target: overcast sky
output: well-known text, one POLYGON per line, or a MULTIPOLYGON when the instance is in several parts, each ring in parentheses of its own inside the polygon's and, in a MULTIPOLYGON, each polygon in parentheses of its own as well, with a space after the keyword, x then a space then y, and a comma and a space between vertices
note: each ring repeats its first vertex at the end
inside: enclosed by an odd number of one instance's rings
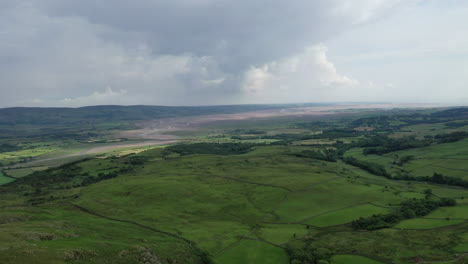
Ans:
POLYGON ((76 106, 105 104, 192 105, 310 102, 361 102, 372 101, 456 104, 468 105, 468 0, 188 0, 0 0, 0 107, 21 106, 76 106))

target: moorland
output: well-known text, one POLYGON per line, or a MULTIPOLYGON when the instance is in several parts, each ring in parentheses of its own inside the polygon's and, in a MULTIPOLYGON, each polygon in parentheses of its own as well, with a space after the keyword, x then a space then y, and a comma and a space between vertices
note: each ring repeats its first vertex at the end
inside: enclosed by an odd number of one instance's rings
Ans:
POLYGON ((253 105, 249 106, 186 107, 133 107, 105 106, 80 109, 0 109, 0 259, 2 263, 215 263, 223 264, 258 263, 382 264, 399 263, 468 263, 468 108, 396 107, 385 105, 253 105))

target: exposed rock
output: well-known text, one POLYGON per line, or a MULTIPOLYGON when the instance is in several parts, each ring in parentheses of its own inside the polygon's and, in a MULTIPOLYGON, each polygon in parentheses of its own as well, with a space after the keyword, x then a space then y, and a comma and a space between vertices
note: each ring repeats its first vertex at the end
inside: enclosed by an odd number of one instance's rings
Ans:
POLYGON ((159 259, 159 257, 154 254, 149 248, 140 246, 138 246, 128 250, 124 250, 119 253, 119 257, 124 258, 126 258, 130 257, 139 263, 144 264, 165 264, 166 262, 159 259))
POLYGON ((69 262, 71 261, 82 260, 97 255, 96 252, 87 250, 71 250, 65 252, 64 257, 65 261, 69 262))
POLYGON ((54 234, 45 233, 39 232, 26 232, 21 234, 23 238, 27 240, 38 241, 46 241, 53 240, 57 239, 57 236, 54 234))
POLYGON ((32 218, 30 217, 32 216, 17 214, 9 214, 5 215, 0 215, 0 224, 5 224, 19 222, 26 221, 32 218))

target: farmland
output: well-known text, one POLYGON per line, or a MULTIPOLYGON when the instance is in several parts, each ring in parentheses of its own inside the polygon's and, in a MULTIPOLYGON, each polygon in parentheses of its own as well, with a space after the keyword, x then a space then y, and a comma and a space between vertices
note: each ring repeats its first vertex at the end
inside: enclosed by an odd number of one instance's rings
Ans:
MULTIPOLYGON (((90 148, 137 143, 149 139, 127 138, 124 143, 108 142, 113 138, 121 138, 122 134, 139 135, 133 126, 106 134, 106 143, 76 142, 65 148, 58 143, 41 155, 42 161, 25 166, 15 162, 3 171, 17 180, 0 173, 0 234, 0 257, 7 263, 29 262, 32 258, 38 263, 117 263, 215 263, 220 264, 255 263, 324 263, 335 264, 370 263, 437 263, 454 260, 463 263, 468 241, 467 187, 463 185, 468 178, 465 173, 468 138, 463 132, 465 127, 452 128, 468 119, 468 112, 455 109, 442 110, 438 109, 380 111, 365 109, 289 118, 269 116, 254 121, 250 118, 207 121, 208 117, 198 119, 197 125, 144 135, 178 135, 177 142, 162 141, 160 145, 149 146, 141 145, 106 149, 98 153, 83 152, 90 148), (83 155, 68 156, 82 151, 83 155), (447 123, 452 125, 444 132, 447 123)), ((171 124, 187 124, 184 118, 171 124)), ((158 121, 149 121, 144 124, 154 124, 158 121)), ((142 128, 153 132, 151 127, 142 128)))

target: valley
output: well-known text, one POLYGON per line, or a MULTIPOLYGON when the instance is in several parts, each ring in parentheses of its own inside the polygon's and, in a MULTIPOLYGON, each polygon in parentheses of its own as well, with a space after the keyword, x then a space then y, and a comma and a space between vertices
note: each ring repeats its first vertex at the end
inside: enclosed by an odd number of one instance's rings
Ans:
POLYGON ((61 151, 55 156, 40 155, 30 161, 4 166, 0 196, 0 258, 5 263, 66 263, 159 263, 215 263, 220 264, 261 263, 327 263, 331 264, 376 263, 465 263, 468 250, 468 192, 466 172, 466 145, 468 141, 468 110, 464 108, 443 109, 431 108, 387 108, 342 106, 334 107, 266 111, 138 121, 124 129, 108 131, 105 140, 120 139, 116 142, 88 143, 61 151), (5 176, 15 174, 15 180, 5 176))

